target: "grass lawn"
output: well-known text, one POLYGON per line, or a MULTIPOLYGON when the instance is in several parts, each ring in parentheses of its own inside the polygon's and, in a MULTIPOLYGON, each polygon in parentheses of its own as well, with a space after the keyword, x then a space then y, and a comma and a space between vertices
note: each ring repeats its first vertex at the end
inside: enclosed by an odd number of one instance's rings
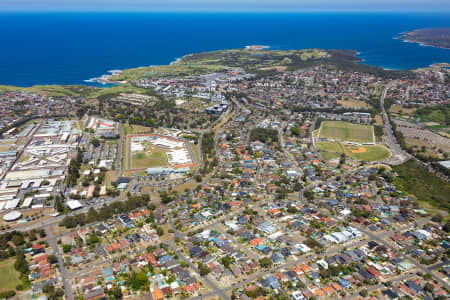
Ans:
POLYGON ((322 123, 319 133, 319 138, 323 138, 334 139, 342 141, 362 143, 370 143, 374 142, 373 126, 357 124, 339 121, 326 121, 322 123))
POLYGON ((393 113, 397 113, 407 115, 412 115, 415 113, 416 109, 417 108, 409 108, 402 106, 404 105, 398 104, 394 104, 390 106, 389 111, 389 112, 393 113))
POLYGON ((131 156, 132 162, 132 169, 139 169, 153 167, 159 167, 159 166, 163 167, 167 166, 168 162, 167 159, 166 152, 158 147, 152 146, 149 152, 137 152, 131 156))
POLYGON ((15 260, 12 258, 0 262, 0 275, 1 273, 3 278, 0 282, 0 291, 15 290, 16 286, 21 283, 21 281, 19 277, 19 273, 15 270, 14 265, 15 260))
POLYGON ((330 160, 341 157, 339 153, 331 152, 320 152, 320 153, 323 158, 323 159, 328 160, 330 160))
POLYGON ((153 132, 153 129, 151 127, 147 127, 139 125, 131 124, 124 124, 124 135, 126 136, 132 134, 145 133, 149 133, 153 132))
POLYGON ((195 162, 197 162, 197 164, 193 167, 191 168, 191 172, 195 172, 200 166, 200 155, 198 145, 194 144, 190 144, 191 149, 194 156, 195 162))
POLYGON ((380 161, 386 159, 390 156, 390 151, 386 147, 379 145, 359 146, 345 145, 334 142, 324 141, 317 143, 317 148, 321 153, 322 157, 326 160, 334 159, 340 156, 340 154, 345 153, 347 156, 357 160, 364 161, 380 161))
POLYGON ((26 154, 23 154, 20 159, 19 161, 22 162, 26 161, 30 159, 30 156, 26 154))
POLYGON ((334 152, 343 153, 344 151, 344 150, 343 146, 339 143, 324 141, 322 142, 318 142, 316 145, 317 149, 320 151, 334 152))
POLYGON ((446 116, 442 111, 436 110, 434 111, 433 111, 427 115, 425 115, 423 119, 424 121, 428 121, 440 123, 445 124, 446 120, 446 116))
POLYGON ((107 187, 110 186, 111 186, 111 182, 115 179, 116 175, 115 177, 115 171, 111 170, 105 173, 104 183, 107 187))
POLYGON ((365 146, 361 147, 357 146, 345 146, 346 151, 346 155, 347 155, 361 161, 381 161, 387 159, 390 155, 390 151, 386 148, 383 146, 375 145, 377 146, 365 146))

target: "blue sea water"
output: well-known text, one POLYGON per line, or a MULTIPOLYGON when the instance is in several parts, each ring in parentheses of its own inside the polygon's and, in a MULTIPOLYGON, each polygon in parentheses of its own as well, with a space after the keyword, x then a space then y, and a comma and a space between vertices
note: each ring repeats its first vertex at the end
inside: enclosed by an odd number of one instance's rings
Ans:
POLYGON ((450 26, 450 14, 384 13, 253 13, 48 13, 0 13, 0 84, 27 86, 38 84, 85 84, 84 80, 104 74, 109 70, 153 65, 166 64, 186 54, 220 49, 239 48, 255 44, 267 45, 275 49, 323 48, 328 49, 356 49, 365 63, 391 69, 408 69, 427 66, 439 62, 450 62, 450 50, 422 46, 392 38, 402 32, 422 28, 450 26))

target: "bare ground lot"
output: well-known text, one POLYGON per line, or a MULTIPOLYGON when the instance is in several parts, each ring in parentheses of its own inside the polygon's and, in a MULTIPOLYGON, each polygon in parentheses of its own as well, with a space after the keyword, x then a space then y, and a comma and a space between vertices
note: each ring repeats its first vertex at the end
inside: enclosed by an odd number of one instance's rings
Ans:
POLYGON ((359 100, 337 100, 337 103, 343 107, 352 108, 367 108, 369 107, 367 103, 365 101, 359 100))
POLYGON ((414 144, 420 144, 420 142, 425 142, 425 146, 432 148, 432 147, 436 147, 446 152, 450 152, 450 139, 447 138, 426 129, 421 128, 420 126, 406 121, 395 120, 395 124, 397 125, 397 129, 401 131, 407 140, 408 140, 414 144))

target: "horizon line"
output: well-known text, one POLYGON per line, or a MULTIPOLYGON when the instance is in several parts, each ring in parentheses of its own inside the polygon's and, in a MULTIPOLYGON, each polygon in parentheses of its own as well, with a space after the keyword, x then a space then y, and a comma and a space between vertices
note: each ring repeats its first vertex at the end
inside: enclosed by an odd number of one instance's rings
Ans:
POLYGON ((313 13, 394 13, 398 13, 405 14, 409 13, 424 14, 450 14, 450 10, 417 10, 413 9, 409 10, 385 10, 381 9, 377 10, 371 9, 354 9, 350 10, 344 9, 322 10, 318 9, 294 10, 268 10, 264 9, 254 10, 227 10, 205 9, 190 10, 186 9, 174 10, 152 10, 124 9, 120 10, 110 9, 54 9, 32 10, 2 9, 0 7, 0 13, 137 13, 135 14, 142 13, 142 14, 149 13, 193 13, 206 14, 210 13, 225 14, 235 13, 237 14, 241 13, 250 14, 277 14, 275 13, 286 14, 313 13))

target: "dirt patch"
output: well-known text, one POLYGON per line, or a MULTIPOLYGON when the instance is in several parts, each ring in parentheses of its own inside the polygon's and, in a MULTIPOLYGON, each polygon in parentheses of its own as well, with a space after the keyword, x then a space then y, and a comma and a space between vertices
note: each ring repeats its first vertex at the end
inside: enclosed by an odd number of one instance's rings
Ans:
POLYGON ((367 151, 368 150, 364 147, 360 147, 357 149, 351 150, 352 153, 363 153, 367 151))
POLYGON ((268 70, 266 71, 274 70, 279 72, 287 70, 287 66, 275 66, 271 67, 268 67, 260 68, 260 70, 268 70))
POLYGON ((365 101, 352 99, 345 99, 347 100, 341 99, 343 100, 337 100, 337 103, 343 107, 350 108, 368 108, 368 104, 365 101))
POLYGON ((379 126, 383 126, 384 122, 383 124, 383 120, 380 114, 377 114, 375 117, 375 125, 379 126))

